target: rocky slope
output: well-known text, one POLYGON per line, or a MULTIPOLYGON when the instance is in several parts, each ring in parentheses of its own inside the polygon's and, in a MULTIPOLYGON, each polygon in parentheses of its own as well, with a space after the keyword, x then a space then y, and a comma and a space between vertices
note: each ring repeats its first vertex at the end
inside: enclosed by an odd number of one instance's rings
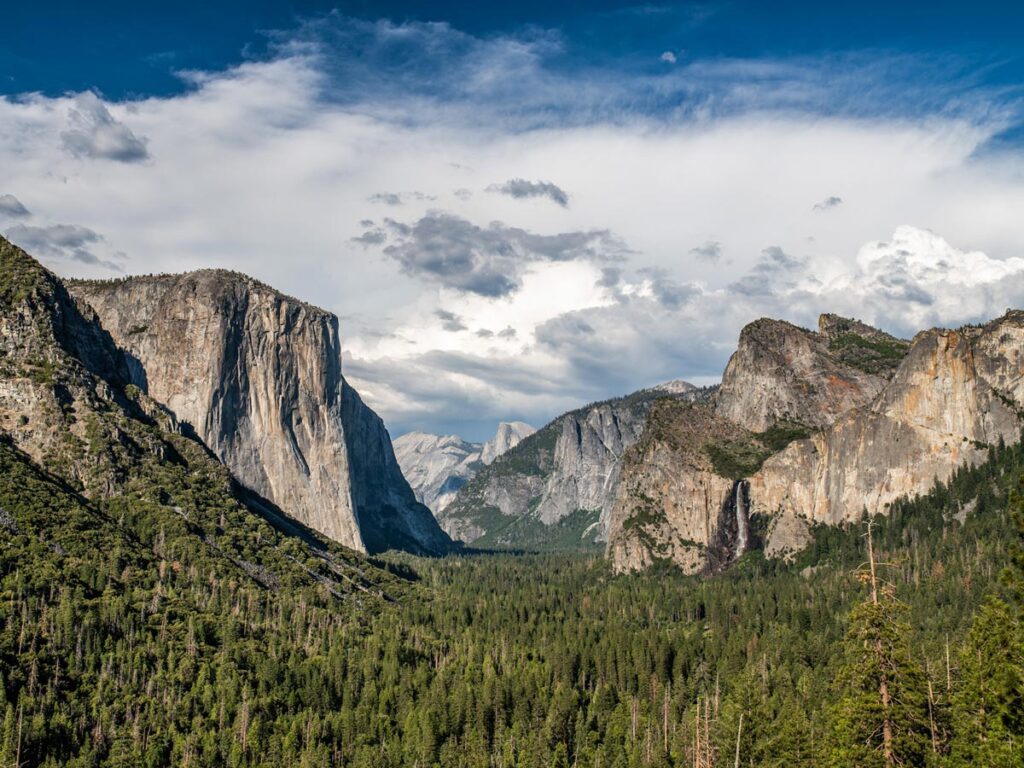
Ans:
POLYGON ((489 465, 498 457, 517 445, 524 439, 536 431, 532 426, 523 422, 503 422, 498 425, 495 435, 483 445, 480 451, 480 461, 485 465, 489 465))
POLYGON ((426 505, 436 514, 445 509, 455 497, 459 489, 475 475, 478 470, 509 450, 535 431, 532 427, 522 422, 503 423, 498 426, 495 436, 484 444, 472 443, 454 435, 441 436, 416 431, 405 434, 394 441, 395 455, 405 477, 419 501, 426 505))
POLYGON ((480 546, 539 548, 578 548, 606 540, 608 515, 618 487, 622 455, 643 433, 648 408, 661 397, 691 400, 705 393, 691 386, 675 382, 669 391, 653 388, 622 398, 598 403, 560 416, 480 471, 458 494, 453 502, 438 516, 442 527, 454 538, 480 546))
MULTIPOLYGON (((137 590, 165 577, 175 622, 191 590, 169 585, 174 579, 202 581, 205 585, 255 583, 260 591, 306 589, 310 600, 381 594, 377 584, 395 581, 357 554, 321 538, 270 508, 251 503, 227 470, 202 444, 182 432, 171 414, 131 382, 127 360, 88 307, 75 301, 62 282, 20 249, 0 237, 0 471, 6 491, 2 508, 5 553, 26 568, 38 567, 55 579, 44 586, 52 594, 70 584, 77 593, 92 591, 97 585, 80 580, 87 574, 103 574, 109 589, 137 590)), ((161 605, 160 588, 141 616, 161 605)))
POLYGON ((817 333, 777 320, 762 319, 749 324, 742 330, 737 350, 729 360, 717 398, 716 409, 719 415, 753 431, 764 431, 781 418, 815 428, 827 426, 840 415, 870 401, 883 387, 891 370, 891 363, 901 359, 908 344, 864 324, 832 315, 822 315, 817 333))
POLYGON ((724 371, 722 383, 709 404, 698 407, 659 407, 651 410, 644 436, 623 459, 622 480, 610 514, 608 553, 617 571, 640 570, 657 561, 671 561, 690 572, 720 568, 758 543, 749 517, 755 493, 751 479, 768 457, 826 427, 844 414, 866 405, 884 389, 897 364, 905 354, 909 344, 859 322, 831 315, 822 315, 817 333, 781 321, 761 319, 743 328, 737 349, 724 371))
POLYGON ((814 524, 835 525, 860 518, 863 513, 882 513, 897 497, 925 492, 938 480, 946 481, 960 464, 982 462, 993 444, 1020 440, 1024 404, 1024 313, 1016 311, 983 326, 924 331, 907 343, 855 321, 824 314, 816 334, 778 321, 760 320, 744 329, 710 411, 695 409, 652 409, 645 437, 625 456, 621 488, 612 513, 609 554, 617 571, 640 570, 661 559, 673 562, 692 572, 719 568, 751 546, 763 546, 769 556, 786 556, 807 545, 814 524))
POLYGON ((983 326, 955 330, 935 329, 920 333, 891 381, 866 408, 850 412, 830 427, 768 459, 760 470, 750 478, 751 509, 772 519, 765 550, 770 554, 785 554, 803 546, 813 523, 837 524, 859 518, 863 512, 884 512, 886 505, 901 495, 925 492, 936 480, 945 481, 960 464, 982 462, 990 445, 1020 440, 1024 402, 1024 312, 1013 311, 983 326))
POLYGON ((165 407, 220 458, 244 486, 303 523, 351 549, 377 551, 391 547, 428 552, 444 551, 449 541, 426 508, 417 503, 398 466, 384 425, 342 377, 337 317, 286 296, 244 275, 215 270, 180 275, 129 278, 117 281, 68 283, 75 296, 95 311, 103 327, 127 354, 131 382, 165 407))

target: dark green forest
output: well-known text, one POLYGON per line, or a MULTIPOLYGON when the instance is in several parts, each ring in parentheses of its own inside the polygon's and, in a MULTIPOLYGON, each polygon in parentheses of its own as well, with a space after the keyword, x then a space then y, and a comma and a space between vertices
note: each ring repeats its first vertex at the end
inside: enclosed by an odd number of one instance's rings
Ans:
POLYGON ((403 556, 333 565, 334 578, 315 577, 324 560, 268 526, 230 535, 239 508, 216 481, 186 473, 146 479, 162 486, 156 498, 143 486, 96 506, 82 499, 6 443, 0 443, 0 766, 700 766, 1018 766, 1024 763, 1024 645, 1022 641, 1022 504, 1015 495, 1024 471, 1024 448, 992 447, 989 460, 916 499, 899 502, 871 524, 876 580, 867 563, 867 525, 819 530, 814 545, 789 564, 750 553, 721 575, 688 578, 668 568, 638 576, 614 576, 600 556, 553 554, 466 554, 433 560, 403 556), (270 565, 295 577, 286 584, 244 559, 274 539, 270 565))

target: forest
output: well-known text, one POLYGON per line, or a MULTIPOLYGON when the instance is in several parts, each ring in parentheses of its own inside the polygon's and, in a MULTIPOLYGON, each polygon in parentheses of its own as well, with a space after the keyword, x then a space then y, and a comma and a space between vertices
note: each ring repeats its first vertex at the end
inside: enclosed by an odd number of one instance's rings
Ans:
POLYGON ((596 554, 469 553, 434 559, 397 555, 348 563, 346 579, 305 578, 318 566, 285 541, 272 557, 303 567, 286 583, 218 547, 197 546, 197 532, 210 525, 207 543, 227 534, 238 510, 202 478, 163 478, 158 500, 147 503, 147 488, 97 504, 89 503, 38 468, 9 444, 0 444, 0 766, 466 766, 535 767, 588 766, 1018 766, 1024 763, 1024 501, 1017 495, 1024 470, 1024 447, 994 445, 985 464, 961 470, 926 495, 893 503, 888 515, 842 529, 819 529, 813 545, 788 564, 751 551, 718 576, 686 577, 666 566, 638 576, 616 576, 596 554), (207 521, 181 514, 184 497, 207 521))

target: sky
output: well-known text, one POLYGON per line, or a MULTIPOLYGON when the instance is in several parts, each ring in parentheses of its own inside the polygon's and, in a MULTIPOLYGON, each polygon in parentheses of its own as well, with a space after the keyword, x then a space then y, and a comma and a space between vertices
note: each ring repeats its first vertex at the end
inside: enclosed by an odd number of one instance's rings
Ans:
POLYGON ((745 323, 766 315, 814 328, 820 312, 846 313, 908 338, 922 328, 978 322, 1024 304, 1024 8, 1007 3, 639 3, 185 2, 153 9, 137 2, 21 4, 6 10, 0 39, 0 231, 64 276, 101 277, 219 267, 240 270, 340 316, 344 372, 396 436, 415 429, 485 440, 502 419, 540 425, 568 409, 671 379, 716 383, 745 323))

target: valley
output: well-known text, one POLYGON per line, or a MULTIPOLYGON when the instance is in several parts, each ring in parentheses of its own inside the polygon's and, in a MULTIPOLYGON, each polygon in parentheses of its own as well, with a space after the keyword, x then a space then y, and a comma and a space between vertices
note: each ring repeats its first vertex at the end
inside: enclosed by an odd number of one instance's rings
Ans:
POLYGON ((1021 500, 1021 312, 958 330, 929 330, 906 342, 851 320, 823 314, 817 332, 766 319, 746 326, 720 386, 700 388, 677 381, 570 411, 540 428, 505 423, 488 445, 417 433, 396 442, 341 374, 337 318, 236 273, 212 272, 66 284, 19 248, 0 240, 0 759, 14 765, 449 766, 713 766, 738 753, 741 765, 878 765, 878 718, 896 730, 883 745, 907 765, 1014 765, 1024 746, 1019 734, 1024 516, 1021 500), (899 706, 878 713, 877 675, 900 694, 899 706), (435 518, 423 501, 437 502, 446 484, 459 486, 435 518))

